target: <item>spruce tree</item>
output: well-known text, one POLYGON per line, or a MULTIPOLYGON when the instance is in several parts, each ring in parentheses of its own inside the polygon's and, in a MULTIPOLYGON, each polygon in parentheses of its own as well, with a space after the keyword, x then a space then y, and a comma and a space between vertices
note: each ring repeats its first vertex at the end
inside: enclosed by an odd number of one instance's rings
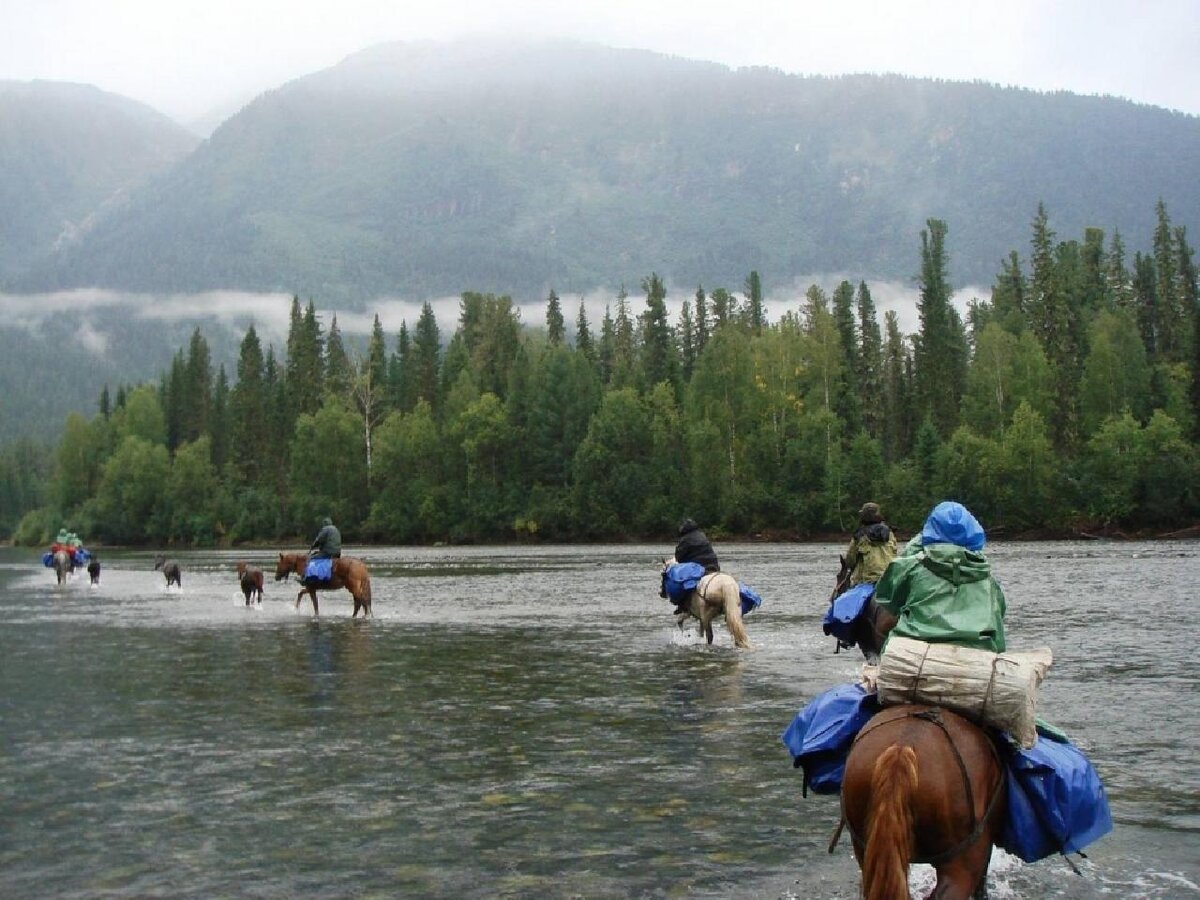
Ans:
POLYGON ((591 362, 596 363, 596 350, 594 340, 590 330, 584 300, 581 296, 576 324, 575 349, 591 362))
POLYGON ((440 341, 438 325, 430 303, 424 302, 413 340, 415 401, 424 399, 436 413, 440 409, 438 392, 440 349, 440 341))
POLYGON ((967 356, 965 333, 960 316, 951 304, 951 289, 947 279, 948 260, 945 248, 946 226, 941 220, 930 219, 921 235, 921 256, 920 297, 918 303, 920 326, 914 357, 917 398, 942 436, 947 436, 957 427, 959 406, 965 383, 967 356))
POLYGON ((859 338, 860 342, 857 355, 857 382, 864 429, 873 438, 880 439, 883 413, 881 392, 882 380, 882 338, 875 305, 866 281, 860 281, 857 292, 857 310, 859 338))
POLYGON ((565 322, 559 298, 552 287, 548 295, 545 319, 546 323, 548 342, 553 346, 562 345, 565 340, 565 322))
POLYGON ((760 333, 765 323, 765 318, 761 280, 759 274, 756 270, 752 270, 747 277, 744 286, 744 291, 747 301, 745 312, 746 321, 753 334, 760 333))
POLYGON ((661 279, 655 272, 643 280, 642 286, 646 296, 647 309, 642 316, 641 339, 641 359, 644 382, 649 388, 662 382, 666 382, 676 388, 678 379, 678 363, 673 333, 668 321, 665 301, 666 289, 661 279))
POLYGON ((353 375, 353 367, 345 348, 335 313, 332 318, 325 344, 325 352, 326 390, 336 396, 347 397, 353 375))

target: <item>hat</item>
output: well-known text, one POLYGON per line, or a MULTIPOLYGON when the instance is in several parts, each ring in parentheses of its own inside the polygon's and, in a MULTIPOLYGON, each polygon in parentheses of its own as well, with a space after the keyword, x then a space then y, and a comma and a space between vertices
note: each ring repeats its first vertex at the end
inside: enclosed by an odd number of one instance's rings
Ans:
POLYGON ((690 517, 684 519, 679 526, 678 533, 681 536, 691 531, 695 530, 700 526, 690 517))
POLYGON ((882 520, 881 508, 876 502, 865 502, 859 512, 860 521, 866 524, 871 524, 881 522, 882 520))

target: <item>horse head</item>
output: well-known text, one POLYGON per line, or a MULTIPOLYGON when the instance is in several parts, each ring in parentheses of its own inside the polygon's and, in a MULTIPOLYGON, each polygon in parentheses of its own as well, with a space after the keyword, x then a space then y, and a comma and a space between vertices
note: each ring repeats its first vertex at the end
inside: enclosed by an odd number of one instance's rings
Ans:
POLYGON ((162 569, 166 562, 166 557, 161 555, 157 555, 155 559, 154 568, 155 571, 162 569))
POLYGON ((295 570, 295 565, 293 557, 280 552, 275 571, 275 579, 277 582, 286 580, 291 573, 295 570))

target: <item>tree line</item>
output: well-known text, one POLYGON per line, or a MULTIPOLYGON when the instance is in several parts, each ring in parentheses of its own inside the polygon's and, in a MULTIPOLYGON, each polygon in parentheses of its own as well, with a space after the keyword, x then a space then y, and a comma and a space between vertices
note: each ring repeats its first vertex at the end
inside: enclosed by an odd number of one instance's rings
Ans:
POLYGON ((880 318, 866 282, 843 281, 830 294, 814 284, 795 308, 768 322, 757 271, 737 290, 698 287, 671 323, 663 280, 653 272, 640 283, 640 312, 623 288, 594 324, 581 301, 573 322, 553 289, 546 300, 544 327, 525 328, 510 296, 463 292, 456 330, 444 341, 430 304, 389 339, 376 316, 364 353, 350 352, 333 315, 325 328, 313 303, 293 298, 286 344, 279 353, 248 327, 233 374, 214 366, 199 328, 156 383, 103 389, 95 416, 70 415, 50 462, 21 443, 0 452, 0 520, 21 542, 41 543, 64 525, 95 542, 203 545, 288 539, 307 535, 329 514, 350 541, 411 543, 526 540, 574 541, 664 537, 687 514, 718 535, 814 536, 852 528, 861 502, 876 499, 895 526, 914 530, 935 501, 954 497, 969 506, 993 534, 1177 528, 1192 523, 1200 503, 1196 447, 1200 408, 1200 320, 1194 252, 1160 200, 1150 250, 1128 257, 1122 236, 1088 228, 1081 238, 1058 240, 1041 205, 1032 222, 1028 257, 1011 250, 994 279, 990 299, 973 301, 963 316, 950 300, 947 224, 931 218, 920 236, 918 332, 905 336, 893 311, 880 318))

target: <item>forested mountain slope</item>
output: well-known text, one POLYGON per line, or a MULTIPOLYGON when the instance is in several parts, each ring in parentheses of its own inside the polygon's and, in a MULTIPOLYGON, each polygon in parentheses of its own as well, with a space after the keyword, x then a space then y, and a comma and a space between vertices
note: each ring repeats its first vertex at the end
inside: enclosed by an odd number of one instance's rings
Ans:
POLYGON ((95 221, 115 211, 129 191, 177 162, 192 150, 199 140, 162 114, 134 101, 84 85, 36 81, 32 82, 0 81, 0 281, 30 269, 55 250, 73 241, 95 221))
POLYGON ((98 216, 93 228, 9 285, 21 290, 92 286, 147 291, 229 288, 297 292, 333 304, 387 295, 428 296, 476 289, 528 296, 637 283, 650 270, 677 284, 738 285, 749 270, 761 271, 768 292, 820 272, 912 280, 914 240, 929 217, 947 220, 955 236, 949 274, 956 283, 990 283, 1008 249, 1027 251, 1029 222, 1042 201, 1063 233, 1077 234, 1090 225, 1142 236, 1153 231, 1153 202, 1163 197, 1179 223, 1200 222, 1200 119, 1121 100, 885 76, 817 78, 723 66, 580 43, 384 44, 262 95, 226 123, 174 170, 98 216))

